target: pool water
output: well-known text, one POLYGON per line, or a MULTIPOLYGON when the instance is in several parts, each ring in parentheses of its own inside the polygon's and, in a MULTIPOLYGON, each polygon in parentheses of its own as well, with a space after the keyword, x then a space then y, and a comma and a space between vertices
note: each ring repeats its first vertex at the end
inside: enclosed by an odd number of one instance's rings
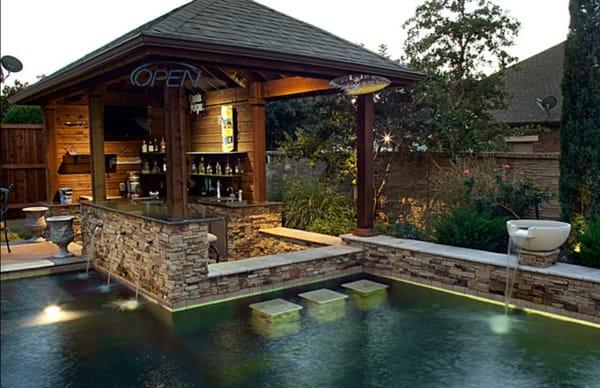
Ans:
POLYGON ((407 284, 362 275, 169 314, 152 304, 144 303, 139 309, 120 311, 114 301, 130 298, 133 294, 122 286, 115 285, 108 294, 98 291, 105 280, 98 275, 84 280, 70 274, 3 282, 1 292, 1 387, 238 387, 371 387, 414 386, 479 387, 600 386, 600 330, 531 314, 514 312, 505 322, 502 307, 407 284), (317 308, 300 299, 298 293, 323 287, 346 293, 340 284, 362 277, 389 284, 387 291, 368 297, 353 296, 340 303, 317 308), (280 297, 305 306, 296 319, 266 321, 251 313, 248 304, 280 297), (62 311, 42 312, 48 305, 58 305, 62 311))

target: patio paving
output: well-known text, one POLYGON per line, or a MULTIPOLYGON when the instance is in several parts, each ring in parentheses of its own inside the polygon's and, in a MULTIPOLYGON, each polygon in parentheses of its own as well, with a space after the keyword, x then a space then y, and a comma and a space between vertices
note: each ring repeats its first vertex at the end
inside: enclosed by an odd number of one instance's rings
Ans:
POLYGON ((53 255, 58 252, 58 248, 55 244, 45 241, 32 243, 20 242, 15 242, 11 244, 11 253, 8 253, 4 242, 0 250, 0 271, 2 280, 12 279, 24 277, 44 275, 52 273, 56 273, 80 269, 80 267, 85 267, 86 260, 82 255, 82 247, 78 244, 72 242, 69 246, 69 251, 75 254, 73 256, 60 259, 53 258, 53 255))

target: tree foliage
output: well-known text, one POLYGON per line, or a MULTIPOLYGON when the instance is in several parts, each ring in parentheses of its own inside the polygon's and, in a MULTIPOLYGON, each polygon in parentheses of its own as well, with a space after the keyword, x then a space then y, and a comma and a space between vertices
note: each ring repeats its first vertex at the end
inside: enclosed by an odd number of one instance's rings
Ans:
POLYGON ((3 123, 24 124, 43 124, 43 115, 41 107, 37 106, 17 105, 13 106, 7 111, 2 120, 3 123))
POLYGON ((600 3, 596 0, 571 0, 569 6, 571 19, 568 38, 565 47, 565 65, 562 89, 564 96, 561 127, 560 194, 562 217, 567 221, 571 221, 578 214, 588 218, 600 216, 600 44, 600 3))
POLYGON ((408 35, 404 48, 409 65, 426 73, 428 78, 415 84, 411 91, 412 101, 405 106, 402 117, 404 117, 403 128, 410 133, 415 144, 425 145, 428 149, 451 152, 478 151, 494 149, 502 130, 494 121, 490 111, 506 107, 506 97, 502 72, 489 76, 485 74, 503 69, 517 60, 506 51, 511 46, 520 26, 519 22, 511 17, 500 7, 487 0, 427 0, 416 9, 415 15, 403 23, 408 35))
POLYGON ((8 99, 23 89, 28 86, 28 82, 22 83, 18 80, 15 80, 13 86, 5 85, 3 86, 2 91, 0 95, 0 121, 3 120, 6 113, 13 105, 8 102, 8 99))

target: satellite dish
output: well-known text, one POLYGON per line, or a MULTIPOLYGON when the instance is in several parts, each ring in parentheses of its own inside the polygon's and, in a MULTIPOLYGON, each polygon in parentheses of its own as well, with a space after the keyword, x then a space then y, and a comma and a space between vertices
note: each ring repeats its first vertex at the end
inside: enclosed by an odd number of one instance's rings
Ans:
POLYGON ((547 96, 542 99, 537 98, 536 101, 537 105, 542 109, 547 112, 553 108, 557 105, 557 101, 556 97, 552 96, 547 96))
POLYGON ((4 55, 0 60, 1 65, 7 70, 7 71, 12 73, 21 71, 23 68, 23 66, 20 60, 15 57, 8 55, 4 55))

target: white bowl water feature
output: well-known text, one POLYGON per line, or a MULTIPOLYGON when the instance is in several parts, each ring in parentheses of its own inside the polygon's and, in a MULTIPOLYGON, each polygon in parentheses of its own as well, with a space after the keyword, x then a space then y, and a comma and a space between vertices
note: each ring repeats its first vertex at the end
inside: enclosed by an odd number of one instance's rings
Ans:
POLYGON ((571 230, 571 225, 567 223, 556 221, 522 219, 520 220, 513 220, 507 221, 507 230, 516 247, 530 251, 539 252, 549 252, 557 249, 567 241, 571 230))

